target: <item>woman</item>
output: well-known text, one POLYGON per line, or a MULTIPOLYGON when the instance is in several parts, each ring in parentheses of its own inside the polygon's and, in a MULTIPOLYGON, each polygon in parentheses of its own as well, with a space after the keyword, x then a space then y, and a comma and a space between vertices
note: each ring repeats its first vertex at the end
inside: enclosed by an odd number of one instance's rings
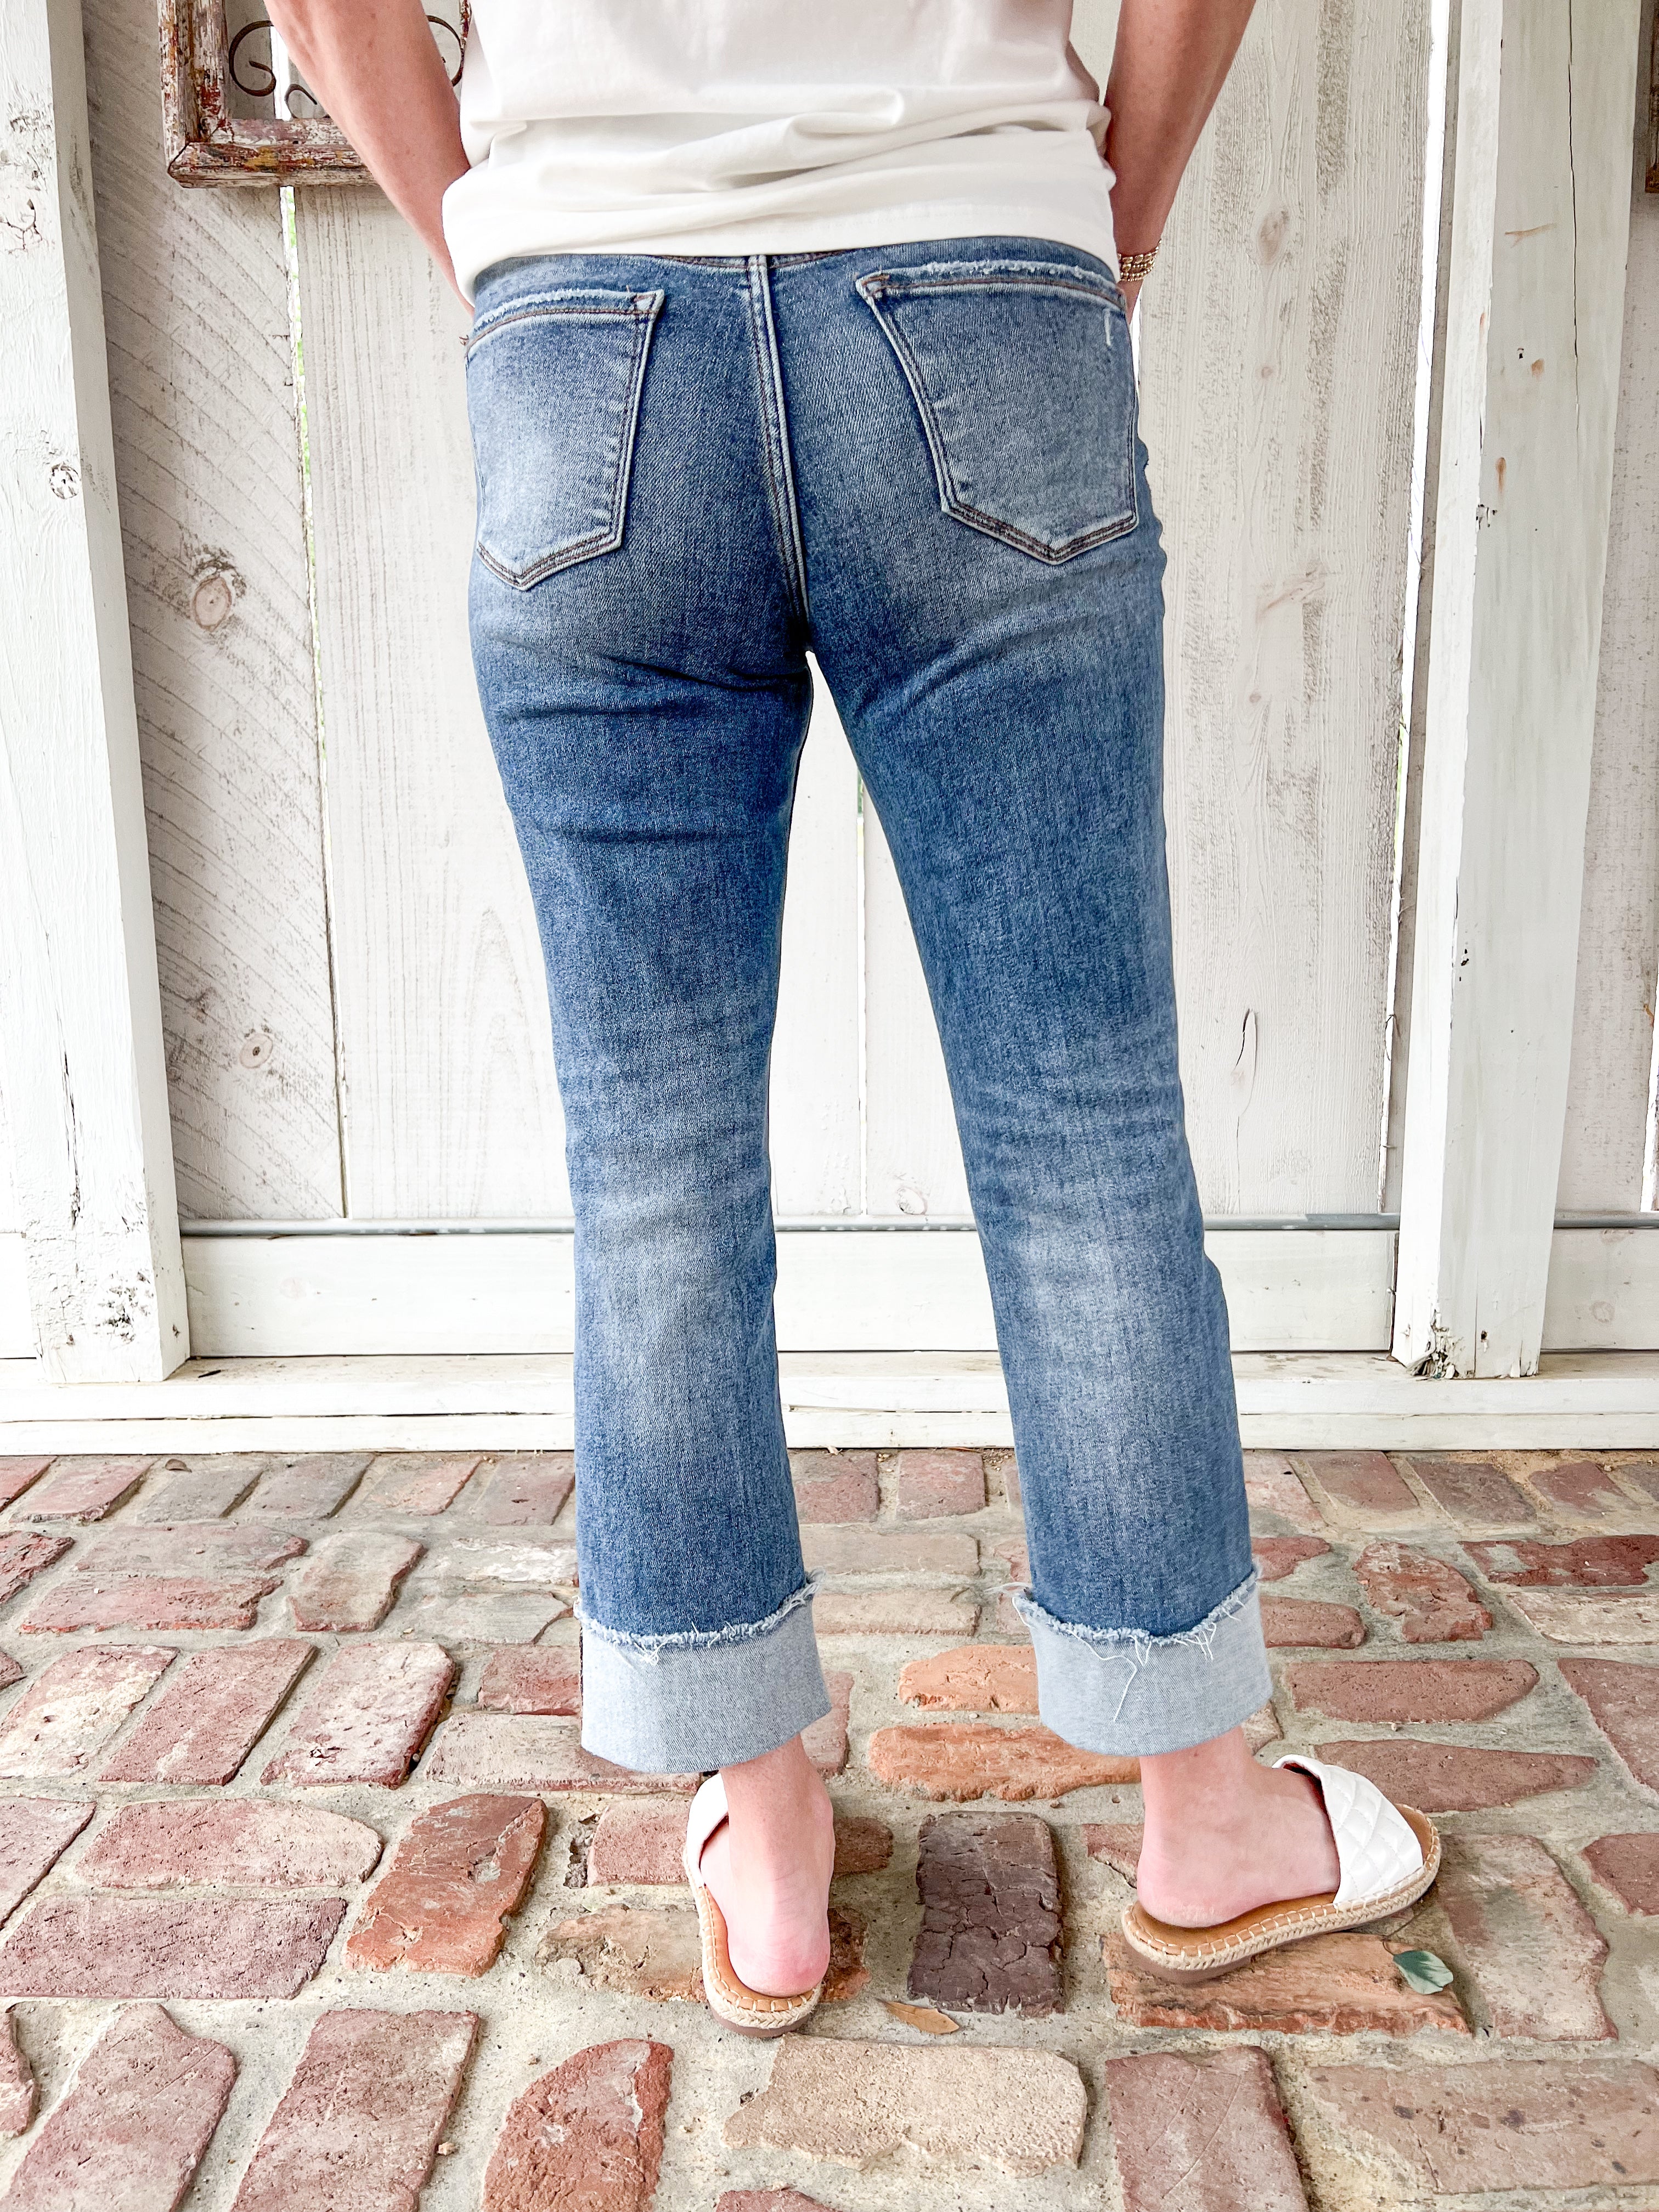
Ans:
POLYGON ((831 1808, 799 1736, 826 1710, 785 1451, 775 1370, 766 1101, 789 815, 816 653, 892 848, 932 990, 993 1297, 1022 1476, 1033 1582, 1015 1601, 1032 1636, 1043 1719, 1074 1745, 1140 1756, 1146 1822, 1128 1940, 1159 1972, 1199 1977, 1294 1936, 1370 1918, 1426 1888, 1438 1858, 1432 1827, 1340 1770, 1254 1762, 1240 1724, 1268 1696, 1221 1289, 1204 1252, 1179 1086, 1162 813, 1162 551, 1139 436, 1128 319, 1187 161, 1243 33, 1251 0, 1124 0, 1105 105, 1070 48, 1068 0, 474 0, 459 106, 417 0, 276 0, 270 12, 304 75, 473 310, 466 368, 480 507, 469 607, 479 692, 543 933, 576 1218, 576 1385, 585 1745, 624 1766, 711 1772, 687 1829, 710 2005, 733 2025, 773 2033, 808 2016, 827 1964, 831 1808))

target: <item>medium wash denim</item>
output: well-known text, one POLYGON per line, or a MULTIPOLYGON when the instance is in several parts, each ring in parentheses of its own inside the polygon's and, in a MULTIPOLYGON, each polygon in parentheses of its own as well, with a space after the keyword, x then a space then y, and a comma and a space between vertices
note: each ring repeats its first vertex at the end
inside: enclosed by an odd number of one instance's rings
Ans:
POLYGON ((707 1771, 775 1747, 828 1711, 792 1493, 776 1371, 767 1106, 789 822, 817 655, 893 852, 936 1012, 991 1291, 1021 1476, 1032 1577, 1015 1602, 1035 1644, 1042 1717, 1070 1742, 1103 1753, 1166 1752, 1226 1732, 1268 1697, 1220 1279, 1206 1257, 1178 1076, 1163 804, 1162 550, 1148 491, 1125 306, 1105 263, 1046 240, 995 236, 749 259, 588 254, 507 258, 480 276, 466 370, 479 507, 469 609, 476 677, 541 930, 575 1214, 577 1486, 586 1746, 635 1769, 707 1771))

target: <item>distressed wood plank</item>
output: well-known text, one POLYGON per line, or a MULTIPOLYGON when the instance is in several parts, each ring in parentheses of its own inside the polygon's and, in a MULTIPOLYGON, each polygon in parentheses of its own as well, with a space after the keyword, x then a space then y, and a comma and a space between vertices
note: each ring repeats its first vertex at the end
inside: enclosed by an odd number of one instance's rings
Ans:
POLYGON ((971 1210, 945 1065, 925 979, 890 850, 866 793, 864 809, 866 1212, 875 1220, 967 1218, 971 1210))
POLYGON ((467 580, 474 523, 474 483, 459 338, 465 319, 422 244, 376 188, 298 194, 300 278, 312 429, 319 635, 328 745, 330 825, 349 1212, 364 1218, 570 1215, 542 959, 532 902, 477 700, 467 630, 467 580))
POLYGON ((0 253, 0 596, 9 634, 0 660, 0 729, 5 732, 5 775, 0 781, 0 1020, 13 1171, 34 1340, 52 1382, 159 1380, 189 1355, 122 550, 80 13, 73 0, 16 0, 0 16, 0 176, 5 177, 5 252, 0 253))
POLYGON ((1569 12, 1549 0, 1463 0, 1445 374, 1402 1184, 1395 1357, 1466 1376, 1530 1374, 1539 1363, 1565 1112, 1624 310, 1638 0, 1569 12))
POLYGON ((1304 0, 1263 0, 1182 189, 1140 312, 1143 425, 1170 548, 1167 786, 1183 1071, 1193 1148, 1206 1210, 1215 1213, 1370 1210, 1377 1190, 1417 328, 1428 40, 1426 0, 1364 11, 1304 0))
POLYGON ((771 1066, 770 1128, 774 1211, 786 1218, 854 1216, 860 1212, 862 1159, 860 1079, 860 1000, 859 785, 857 769, 832 700, 814 667, 814 711, 794 797, 783 929, 782 975, 771 1066))
POLYGON ((153 16, 122 0, 86 0, 85 25, 112 409, 179 1205, 188 1217, 319 1218, 342 1209, 312 637, 286 272, 277 193, 190 194, 168 177, 159 156, 161 120, 153 16))
POLYGON ((1653 522, 1659 507, 1659 200, 1645 190, 1645 127, 1649 93, 1644 72, 1638 75, 1625 314, 1573 1021, 1573 1040, 1558 1204, 1564 1211, 1634 1210, 1652 1201, 1654 1163, 1644 1157, 1654 1051, 1654 1012, 1659 981, 1659 537, 1653 522))

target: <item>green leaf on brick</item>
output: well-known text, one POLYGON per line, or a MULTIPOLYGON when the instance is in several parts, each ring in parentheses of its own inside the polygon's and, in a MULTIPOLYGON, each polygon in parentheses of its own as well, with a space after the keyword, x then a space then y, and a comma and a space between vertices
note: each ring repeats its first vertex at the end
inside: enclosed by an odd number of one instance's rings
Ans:
POLYGON ((1407 1985, 1419 1994, 1431 1994, 1449 1985, 1453 1978, 1452 1972, 1437 1954, 1424 1949, 1411 1949, 1395 1954, 1395 1961, 1407 1985))

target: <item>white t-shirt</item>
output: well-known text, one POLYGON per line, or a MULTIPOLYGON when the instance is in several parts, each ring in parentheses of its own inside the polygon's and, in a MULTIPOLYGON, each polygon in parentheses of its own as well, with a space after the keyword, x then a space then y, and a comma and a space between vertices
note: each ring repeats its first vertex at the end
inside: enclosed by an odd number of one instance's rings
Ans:
POLYGON ((1072 0, 474 0, 459 92, 461 137, 471 166, 444 194, 442 222, 459 283, 470 301, 477 273, 501 257, 571 251, 653 251, 692 254, 780 253, 994 234, 1048 237, 1115 261, 1100 91, 1069 46, 1072 0))

